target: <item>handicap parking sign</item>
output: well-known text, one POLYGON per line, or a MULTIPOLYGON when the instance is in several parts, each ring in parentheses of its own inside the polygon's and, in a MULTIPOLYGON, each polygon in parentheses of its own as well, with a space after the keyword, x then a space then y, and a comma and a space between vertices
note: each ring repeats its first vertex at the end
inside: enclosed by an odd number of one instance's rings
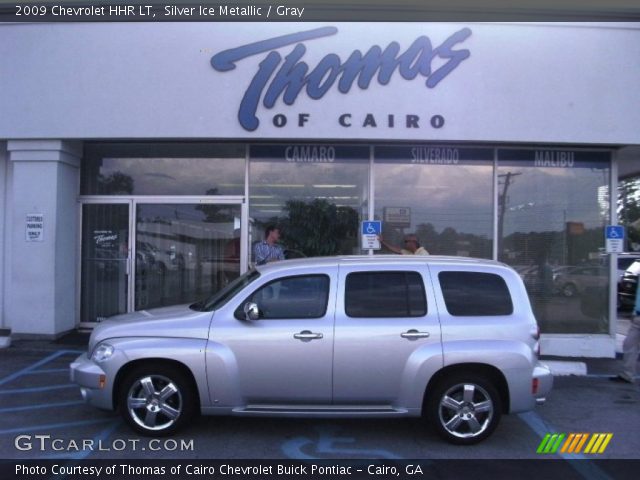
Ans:
POLYGON ((606 227, 606 235, 607 239, 620 239, 624 238, 624 228, 621 226, 616 226, 610 225, 606 227))
POLYGON ((374 249, 376 250, 381 248, 380 242, 377 237, 381 234, 381 221, 363 221, 361 225, 362 248, 366 250, 367 249, 374 249))
POLYGON ((610 225, 605 227, 606 253, 620 253, 624 252, 624 227, 616 225, 610 225))

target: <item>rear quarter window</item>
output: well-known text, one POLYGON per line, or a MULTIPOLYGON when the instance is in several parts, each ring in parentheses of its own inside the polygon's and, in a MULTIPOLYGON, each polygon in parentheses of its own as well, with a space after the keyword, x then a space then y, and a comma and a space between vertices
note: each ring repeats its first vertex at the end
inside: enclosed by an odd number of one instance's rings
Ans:
POLYGON ((422 277, 418 272, 406 271, 380 271, 378 272, 355 272, 347 274, 345 289, 345 310, 347 315, 354 318, 407 317, 420 317, 426 315, 427 311, 426 297, 422 277))
POLYGON ((437 274, 442 291, 447 311, 454 316, 496 316, 511 315, 513 311, 513 305, 509 290, 505 281, 500 275, 491 273, 460 271, 448 271, 437 274))

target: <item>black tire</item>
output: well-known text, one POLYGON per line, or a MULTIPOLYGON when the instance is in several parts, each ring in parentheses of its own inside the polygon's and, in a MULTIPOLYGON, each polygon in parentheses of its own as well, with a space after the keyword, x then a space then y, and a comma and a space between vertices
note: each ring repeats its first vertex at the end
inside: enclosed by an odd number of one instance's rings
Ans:
POLYGON ((170 365, 162 365, 154 366, 150 364, 137 366, 125 377, 119 392, 118 404, 121 414, 126 422, 137 432, 147 436, 163 436, 172 434, 186 425, 194 416, 196 412, 196 392, 187 377, 180 369, 170 365))
POLYGON ((466 374, 455 374, 447 378, 442 379, 428 394, 425 416, 438 435, 450 443, 458 445, 469 445, 478 443, 489 437, 496 428, 500 421, 502 409, 501 399, 494 385, 488 380, 480 375, 466 374))

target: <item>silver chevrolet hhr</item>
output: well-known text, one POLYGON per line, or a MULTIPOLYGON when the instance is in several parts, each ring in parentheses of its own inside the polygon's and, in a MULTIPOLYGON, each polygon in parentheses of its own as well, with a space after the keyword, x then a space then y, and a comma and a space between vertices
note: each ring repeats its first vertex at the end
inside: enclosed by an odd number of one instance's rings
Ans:
POLYGON ((474 444, 488 437, 496 428, 503 413, 528 411, 544 401, 553 384, 550 369, 538 362, 539 332, 522 280, 514 270, 501 263, 477 259, 428 256, 365 256, 300 259, 273 263, 247 272, 211 297, 198 303, 137 312, 113 317, 94 328, 87 351, 71 364, 71 380, 80 386, 83 399, 102 409, 119 409, 130 427, 143 434, 156 436, 174 433, 199 413, 211 415, 349 417, 426 417, 438 434, 455 444, 474 444))

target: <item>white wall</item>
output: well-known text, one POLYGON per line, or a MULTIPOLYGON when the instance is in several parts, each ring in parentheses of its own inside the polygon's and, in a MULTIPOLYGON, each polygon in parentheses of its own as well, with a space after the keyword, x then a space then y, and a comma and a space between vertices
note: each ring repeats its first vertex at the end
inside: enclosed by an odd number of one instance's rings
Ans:
MULTIPOLYGON (((261 23, 259 30, 254 23, 113 23, 0 24, 0 78, 4 78, 0 98, 0 138, 188 138, 387 139, 640 145, 640 113, 638 91, 640 73, 640 23, 619 24, 363 23, 261 23), (335 52, 343 63, 356 49, 366 53, 375 43, 383 48, 397 40, 403 53, 419 36, 428 35, 434 48, 455 32, 468 27, 473 33, 454 49, 468 49, 471 55, 434 88, 426 88, 423 75, 408 81, 395 72, 387 86, 374 80, 366 91, 354 84, 347 94, 340 93, 334 84, 325 96, 314 101, 303 91, 292 105, 285 105, 281 97, 273 108, 258 107, 259 128, 252 132, 243 129, 237 119, 241 98, 266 54, 258 54, 237 62, 236 68, 222 73, 211 66, 211 57, 224 50, 283 35, 328 26, 337 27, 337 33, 303 42, 307 50, 302 59, 313 69, 324 56, 335 52), (421 116, 419 130, 404 127, 406 114, 421 116), (445 125, 437 130, 429 126, 429 118, 437 113, 445 118, 445 125), (271 123, 275 114, 286 114, 288 125, 279 129, 271 123), (353 127, 339 126, 339 115, 351 112, 353 127), (367 112, 375 115, 378 127, 361 126, 367 112), (299 128, 298 114, 309 113, 309 120, 299 128), (385 125, 389 113, 396 116, 394 128, 385 125)), ((276 50, 284 57, 294 48, 293 44, 276 50)), ((434 71, 445 62, 440 59, 432 64, 434 71)))

